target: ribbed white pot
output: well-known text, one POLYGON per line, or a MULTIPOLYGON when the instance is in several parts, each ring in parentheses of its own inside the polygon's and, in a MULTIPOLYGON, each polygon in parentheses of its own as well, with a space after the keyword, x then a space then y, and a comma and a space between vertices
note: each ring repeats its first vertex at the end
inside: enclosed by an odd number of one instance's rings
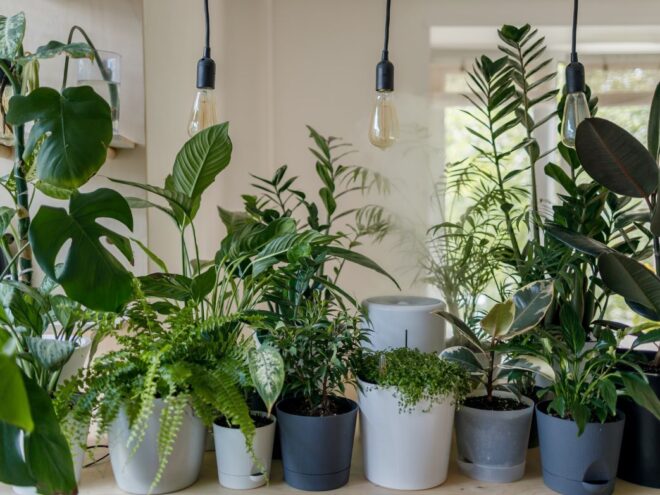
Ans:
MULTIPOLYGON (((119 488, 126 492, 138 494, 147 494, 156 475, 159 466, 158 445, 158 438, 160 427, 160 417, 165 406, 163 400, 155 399, 154 409, 148 420, 145 436, 137 450, 133 455, 133 446, 128 444, 130 429, 128 418, 123 408, 111 426, 108 433, 109 452, 114 476, 119 488)), ((151 492, 155 495, 177 491, 187 487, 194 483, 198 478, 202 462, 206 429, 200 419, 195 416, 189 406, 185 408, 182 425, 179 430, 162 477, 151 492)))
MULTIPOLYGON (((213 429, 216 448, 216 458, 219 481, 222 486, 233 489, 249 489, 256 488, 265 484, 269 478, 276 427, 276 418, 270 415, 271 423, 256 429, 253 444, 254 457, 249 453, 245 439, 240 429, 226 427, 214 424, 213 429)), ((254 411, 250 414, 267 417, 267 413, 254 411)))
POLYGON ((362 390, 359 394, 361 438, 363 449, 365 476, 371 482, 382 487, 403 490, 418 490, 427 489, 441 484, 446 480, 449 463, 455 406, 450 397, 432 406, 427 402, 421 402, 410 412, 400 411, 398 392, 393 388, 385 388, 361 382, 362 390))

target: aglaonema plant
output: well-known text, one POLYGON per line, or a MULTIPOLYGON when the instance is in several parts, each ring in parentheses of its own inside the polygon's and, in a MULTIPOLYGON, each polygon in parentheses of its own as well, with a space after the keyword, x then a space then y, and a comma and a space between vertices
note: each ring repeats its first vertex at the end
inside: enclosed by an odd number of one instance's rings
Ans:
POLYGON ((508 374, 513 370, 520 370, 538 373, 551 376, 553 371, 540 360, 530 358, 525 361, 508 358, 502 351, 503 346, 508 342, 536 328, 543 319, 553 300, 553 281, 539 281, 528 285, 515 292, 512 297, 504 302, 495 304, 479 324, 480 328, 475 331, 459 318, 442 310, 435 314, 445 319, 463 334, 469 346, 456 346, 445 349, 441 354, 444 359, 457 362, 470 372, 476 388, 483 387, 488 401, 492 403, 495 390, 511 391, 517 396, 521 395, 514 384, 509 381, 508 374))

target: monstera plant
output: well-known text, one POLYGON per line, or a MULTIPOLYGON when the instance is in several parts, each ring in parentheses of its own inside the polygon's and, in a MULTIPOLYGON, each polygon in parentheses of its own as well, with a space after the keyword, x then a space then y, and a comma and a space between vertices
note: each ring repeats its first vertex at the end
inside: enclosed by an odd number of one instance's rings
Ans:
POLYGON ((63 367, 72 354, 90 317, 86 312, 78 330, 70 331, 71 311, 79 303, 92 310, 117 311, 132 297, 132 276, 103 242, 110 242, 128 262, 132 262, 132 249, 128 238, 96 222, 105 219, 115 220, 132 230, 132 216, 127 202, 116 192, 106 189, 84 193, 78 192, 104 165, 112 134, 110 105, 90 87, 66 87, 66 75, 60 90, 39 85, 39 61, 61 55, 68 58, 94 57, 97 53, 92 44, 51 41, 30 51, 24 44, 26 21, 23 12, 9 17, 0 15, 0 123, 13 149, 13 167, 10 174, 0 177, 0 183, 11 203, 0 208, 0 341, 4 343, 0 365, 3 369, 3 384, 0 402, 0 481, 19 486, 35 486, 39 493, 75 493, 76 483, 69 445, 51 403, 63 367), (52 206, 34 207, 32 199, 37 192, 56 200, 68 200, 68 207, 52 206), (33 256, 45 274, 45 286, 33 287, 33 256), (67 295, 50 293, 58 284, 67 295))

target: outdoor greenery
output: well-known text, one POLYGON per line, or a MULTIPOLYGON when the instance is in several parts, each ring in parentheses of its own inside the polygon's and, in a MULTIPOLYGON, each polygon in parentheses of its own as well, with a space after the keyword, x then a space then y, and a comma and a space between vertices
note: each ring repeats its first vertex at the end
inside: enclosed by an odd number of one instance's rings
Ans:
POLYGON ((402 412, 409 412, 419 404, 423 402, 425 409, 429 409, 435 404, 448 400, 460 404, 469 391, 469 374, 456 364, 444 359, 440 359, 436 354, 428 354, 415 349, 405 348, 399 348, 386 351, 369 352, 364 354, 359 370, 359 378, 364 381, 367 388, 374 385, 394 388, 399 401, 399 405, 402 412))

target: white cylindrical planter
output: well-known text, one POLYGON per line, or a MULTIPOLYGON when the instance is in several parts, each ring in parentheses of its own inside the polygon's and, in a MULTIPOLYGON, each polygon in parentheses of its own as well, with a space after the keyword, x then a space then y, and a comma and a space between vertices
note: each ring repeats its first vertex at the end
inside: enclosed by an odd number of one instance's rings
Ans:
POLYGON ((362 389, 359 394, 361 435, 363 450, 365 476, 372 483, 387 488, 403 490, 424 490, 441 484, 446 480, 449 464, 455 406, 450 397, 431 406, 427 401, 419 402, 411 412, 400 411, 399 396, 395 389, 390 387, 381 387, 371 384, 360 382, 362 389))
POLYGON ((382 296, 365 299, 363 303, 367 311, 368 318, 365 322, 365 327, 371 330, 370 342, 365 346, 374 350, 381 350, 404 347, 415 348, 426 353, 440 352, 445 346, 445 320, 433 314, 433 312, 445 309, 445 304, 440 300, 428 297, 410 296, 382 296))
MULTIPOLYGON (((133 445, 127 445, 130 434, 128 418, 123 408, 112 424, 108 433, 109 452, 113 471, 117 485, 124 491, 136 494, 147 494, 156 475, 159 466, 158 445, 158 438, 160 427, 160 417, 165 405, 162 399, 155 399, 153 412, 149 418, 145 435, 136 452, 132 455, 133 445)), ((192 485, 198 478, 202 462, 206 429, 200 419, 194 415, 191 408, 187 406, 184 412, 183 421, 179 430, 162 477, 151 492, 155 495, 177 491, 192 485)))
POLYGON ((265 412, 252 411, 251 416, 267 417, 271 420, 269 424, 256 428, 253 444, 254 458, 248 451, 244 435, 239 428, 230 428, 216 424, 213 425, 214 437, 216 447, 216 458, 219 481, 222 486, 233 489, 249 489, 256 488, 265 484, 269 478, 273 447, 276 428, 276 420, 274 416, 268 417, 265 412))

